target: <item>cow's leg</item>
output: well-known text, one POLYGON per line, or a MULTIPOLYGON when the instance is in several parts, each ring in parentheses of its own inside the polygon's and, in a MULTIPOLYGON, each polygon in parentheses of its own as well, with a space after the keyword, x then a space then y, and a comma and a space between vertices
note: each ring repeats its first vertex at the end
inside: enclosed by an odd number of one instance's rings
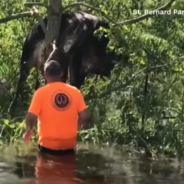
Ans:
POLYGON ((61 82, 66 83, 68 78, 68 69, 64 69, 63 72, 63 74, 61 78, 61 82))
POLYGON ((25 65, 21 65, 20 74, 18 82, 16 89, 16 92, 12 102, 11 103, 8 110, 9 113, 14 113, 15 111, 15 110, 17 103, 18 97, 21 95, 23 91, 24 85, 30 72, 30 68, 29 70, 26 66, 25 68, 25 65))
POLYGON ((80 89, 81 87, 84 83, 86 75, 84 72, 81 72, 81 63, 82 61, 80 55, 73 55, 71 58, 69 65, 69 81, 71 85, 76 87, 76 88, 80 89))
POLYGON ((80 69, 78 67, 74 66, 70 66, 69 70, 69 74, 70 78, 69 81, 71 85, 76 87, 76 88, 80 89, 82 85, 83 85, 85 80, 86 74, 82 73, 80 73, 80 69))
POLYGON ((76 84, 74 82, 74 86, 75 84, 76 86, 79 90, 83 84, 84 86, 86 75, 87 74, 81 74, 77 77, 80 77, 77 79, 77 83, 76 84))
POLYGON ((39 77, 39 73, 37 69, 36 72, 36 78, 35 91, 40 87, 39 77))
POLYGON ((73 76, 76 76, 75 79, 71 79, 70 77, 70 83, 71 85, 76 87, 76 88, 80 89, 83 84, 84 84, 86 75, 82 74, 78 74, 73 76))

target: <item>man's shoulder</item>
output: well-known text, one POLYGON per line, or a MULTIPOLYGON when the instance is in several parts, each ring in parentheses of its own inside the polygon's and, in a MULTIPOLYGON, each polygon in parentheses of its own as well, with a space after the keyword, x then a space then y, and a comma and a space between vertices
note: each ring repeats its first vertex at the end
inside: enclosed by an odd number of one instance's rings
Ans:
POLYGON ((73 86, 69 84, 65 84, 65 85, 67 88, 80 93, 80 90, 74 86, 73 86))
POLYGON ((38 88, 35 92, 36 93, 41 93, 46 89, 46 85, 44 86, 42 86, 38 88))

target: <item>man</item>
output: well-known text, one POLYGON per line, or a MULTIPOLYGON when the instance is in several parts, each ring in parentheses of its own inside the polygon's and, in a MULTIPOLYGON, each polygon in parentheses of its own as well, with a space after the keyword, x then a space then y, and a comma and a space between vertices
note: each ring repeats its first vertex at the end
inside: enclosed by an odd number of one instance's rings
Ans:
MULTIPOLYGON (((64 155, 60 157, 55 157, 45 154, 38 154, 35 164, 35 170, 32 170, 32 166, 30 166, 29 160, 29 156, 26 156, 25 161, 26 162, 19 161, 21 166, 22 167, 19 166, 19 171, 17 168, 17 173, 15 173, 20 175, 18 176, 24 176, 22 177, 28 181, 23 184, 72 184, 76 184, 80 183, 75 179, 79 177, 78 176, 76 170, 77 172, 77 164, 75 155, 69 154, 71 155, 64 155), (25 172, 28 171, 30 172, 25 172)), ((31 158, 31 159, 33 163, 33 158, 31 158)))
POLYGON ((60 64, 56 61, 52 60, 47 62, 44 67, 45 77, 47 81, 47 85, 40 88, 35 92, 30 105, 28 112, 26 116, 26 131, 23 137, 24 141, 27 142, 29 141, 32 135, 32 130, 38 119, 38 132, 39 136, 38 145, 40 152, 56 155, 59 155, 63 153, 74 153, 74 149, 77 143, 77 135, 78 127, 80 128, 87 123, 90 119, 90 115, 87 108, 82 95, 78 89, 67 84, 60 82, 62 75, 62 70, 60 64))

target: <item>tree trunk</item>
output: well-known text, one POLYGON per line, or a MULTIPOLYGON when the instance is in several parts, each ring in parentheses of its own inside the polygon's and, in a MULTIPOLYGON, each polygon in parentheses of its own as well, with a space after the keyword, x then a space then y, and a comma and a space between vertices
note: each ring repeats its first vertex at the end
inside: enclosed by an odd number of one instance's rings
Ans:
POLYGON ((57 41, 58 37, 59 39, 59 33, 61 20, 62 14, 62 8, 61 1, 63 0, 49 0, 48 5, 48 21, 47 25, 46 40, 45 39, 46 43, 46 47, 48 48, 48 45, 54 41, 55 39, 57 44, 57 41))

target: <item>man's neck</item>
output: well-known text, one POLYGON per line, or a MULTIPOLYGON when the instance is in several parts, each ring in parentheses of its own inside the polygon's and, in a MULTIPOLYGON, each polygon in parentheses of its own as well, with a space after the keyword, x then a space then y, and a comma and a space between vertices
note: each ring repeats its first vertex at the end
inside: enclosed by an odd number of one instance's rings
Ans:
POLYGON ((61 82, 61 80, 51 80, 47 82, 47 84, 59 82, 61 82))

